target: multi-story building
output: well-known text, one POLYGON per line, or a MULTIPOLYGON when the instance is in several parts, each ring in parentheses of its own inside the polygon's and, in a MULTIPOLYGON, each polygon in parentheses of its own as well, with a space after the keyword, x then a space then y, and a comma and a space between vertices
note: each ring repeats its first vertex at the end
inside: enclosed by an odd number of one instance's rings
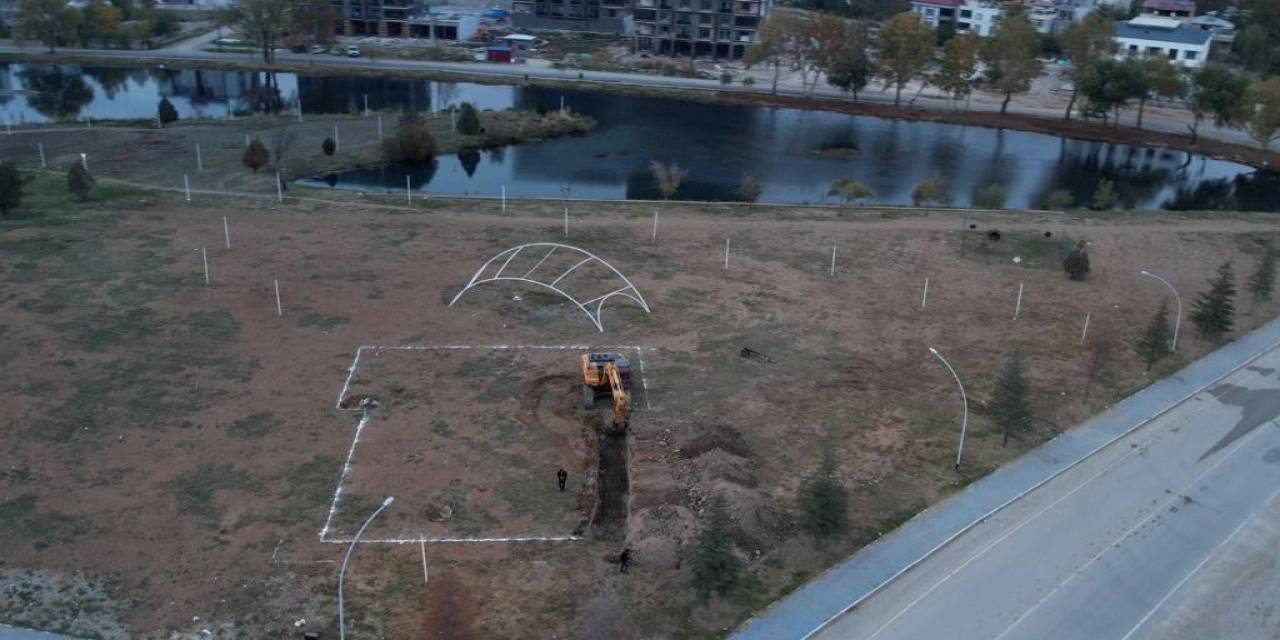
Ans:
POLYGON ((1162 56, 1185 68, 1198 68, 1204 65, 1209 56, 1213 34, 1196 26, 1185 24, 1178 19, 1161 17, 1140 16, 1129 21, 1116 24, 1114 40, 1117 44, 1117 57, 1162 56))
POLYGON ((620 35, 630 32, 630 13, 629 0, 512 0, 512 24, 518 29, 559 29, 620 35))
POLYGON ((918 16, 921 22, 935 29, 942 23, 955 23, 959 6, 964 4, 964 0, 911 0, 912 12, 918 16))
POLYGON ((983 37, 991 36, 1005 10, 1005 4, 996 0, 966 0, 966 2, 958 7, 956 13, 956 33, 963 33, 971 32, 983 37))
POLYGON ((753 40, 760 22, 768 11, 768 0, 635 0, 633 12, 636 49, 666 55, 706 56, 720 58, 740 58, 753 40))
POLYGON ((412 37, 453 41, 463 41, 471 39, 477 32, 480 18, 476 13, 459 11, 437 12, 415 0, 331 0, 331 4, 342 18, 338 26, 342 35, 374 35, 384 37, 412 37))
POLYGON ((1191 0, 1143 0, 1141 14, 1145 16, 1151 16, 1173 18, 1186 22, 1191 20, 1196 14, 1196 4, 1191 0))

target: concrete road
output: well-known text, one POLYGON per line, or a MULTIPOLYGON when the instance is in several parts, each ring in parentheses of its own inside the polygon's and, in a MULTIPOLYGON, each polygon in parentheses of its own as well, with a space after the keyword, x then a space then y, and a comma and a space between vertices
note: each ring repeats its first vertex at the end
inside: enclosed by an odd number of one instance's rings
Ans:
POLYGON ((930 638, 1004 640, 1184 638, 1239 637, 1249 620, 1261 639, 1276 636, 1276 507, 1280 489, 1280 352, 1276 348, 1193 396, 973 528, 809 637, 853 640, 930 638), (1222 568, 1243 559, 1255 559, 1256 575, 1242 577, 1222 568), (1218 615, 1216 633, 1205 632, 1205 610, 1218 615), (1254 589, 1268 585, 1271 591, 1260 594, 1254 589))

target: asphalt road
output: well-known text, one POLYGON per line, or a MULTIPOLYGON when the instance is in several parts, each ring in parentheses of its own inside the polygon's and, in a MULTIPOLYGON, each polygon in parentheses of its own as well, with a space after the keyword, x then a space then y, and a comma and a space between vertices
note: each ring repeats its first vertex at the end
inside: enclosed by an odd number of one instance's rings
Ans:
POLYGON ((1001 640, 1278 637, 1275 591, 1256 592, 1280 582, 1275 550, 1280 486, 1280 350, 1273 350, 1190 398, 961 535, 945 547, 809 637, 848 640, 935 638, 1001 640), (1234 573, 1230 567, 1247 562, 1253 574, 1234 573), (1216 632, 1206 628, 1206 613, 1212 613, 1216 632))

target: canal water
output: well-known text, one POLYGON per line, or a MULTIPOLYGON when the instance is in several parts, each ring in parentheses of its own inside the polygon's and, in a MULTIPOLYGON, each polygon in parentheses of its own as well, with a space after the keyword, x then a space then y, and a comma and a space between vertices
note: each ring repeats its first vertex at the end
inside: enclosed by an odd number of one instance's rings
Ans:
POLYGON ((657 199, 650 171, 650 162, 676 163, 689 171, 677 199, 734 200, 743 175, 753 175, 764 187, 760 201, 787 203, 833 202, 826 195, 832 180, 849 177, 870 186, 877 204, 910 204, 912 188, 925 179, 943 176, 951 185, 952 205, 967 206, 985 188, 998 184, 1007 191, 1006 207, 1039 207, 1064 195, 1077 205, 1088 204, 1102 179, 1113 181, 1123 208, 1280 210, 1280 175, 1185 152, 1068 139, 1042 134, 948 124, 894 120, 797 109, 718 105, 597 92, 385 78, 331 77, 253 72, 8 65, 0 69, 0 106, 9 122, 22 123, 101 118, 151 118, 161 97, 167 97, 184 117, 224 118, 260 111, 303 109, 303 113, 356 113, 365 108, 428 111, 470 102, 482 108, 568 108, 594 117, 600 125, 589 137, 560 139, 438 158, 430 167, 381 166, 316 177, 304 183, 365 191, 403 191, 407 174, 415 190, 434 194, 498 196, 504 186, 509 196, 657 199))

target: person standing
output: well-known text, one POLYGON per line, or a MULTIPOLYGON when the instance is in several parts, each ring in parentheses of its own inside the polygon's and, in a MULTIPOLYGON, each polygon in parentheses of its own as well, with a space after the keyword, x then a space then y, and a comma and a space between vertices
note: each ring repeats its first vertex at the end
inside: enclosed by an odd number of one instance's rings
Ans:
POLYGON ((632 551, 628 548, 624 548, 619 557, 619 565, 621 573, 627 573, 631 559, 632 551))
POLYGON ((557 481, 559 490, 563 492, 565 490, 567 481, 568 474, 567 471, 562 468, 560 468, 557 473, 557 481))

